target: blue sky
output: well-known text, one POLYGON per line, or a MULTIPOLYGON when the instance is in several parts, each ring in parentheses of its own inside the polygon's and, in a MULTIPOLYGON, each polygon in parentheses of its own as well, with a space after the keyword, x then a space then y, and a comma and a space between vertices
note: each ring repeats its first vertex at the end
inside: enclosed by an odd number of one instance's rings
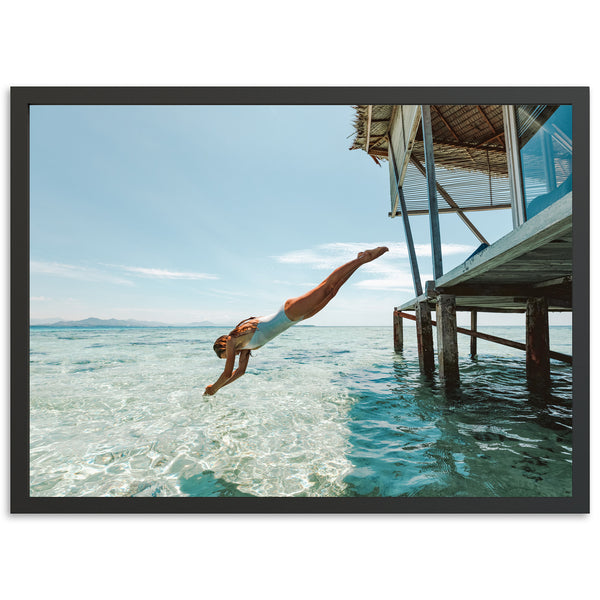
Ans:
MULTIPOLYGON (((203 320, 234 324, 247 316, 270 314, 287 298, 301 295, 364 248, 387 244, 392 251, 359 270, 325 309, 310 321, 316 325, 391 325, 392 308, 414 296, 401 219, 389 219, 389 182, 387 162, 380 168, 362 150, 351 151, 353 109, 349 106, 32 106, 31 113, 31 318, 81 319, 89 317, 152 320, 177 324, 203 320)), ((445 272, 463 261, 479 244, 456 215, 441 215, 445 272)), ((492 242, 513 228, 509 210, 470 214, 470 218, 492 242)), ((423 279, 432 279, 427 216, 411 218, 423 279)), ((522 322, 522 317, 481 316, 481 323, 522 322)))

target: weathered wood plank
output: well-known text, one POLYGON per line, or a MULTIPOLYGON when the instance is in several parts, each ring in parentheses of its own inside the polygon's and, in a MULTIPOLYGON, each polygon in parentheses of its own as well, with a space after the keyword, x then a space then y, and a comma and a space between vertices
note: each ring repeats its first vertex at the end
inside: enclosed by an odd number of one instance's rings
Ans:
POLYGON ((528 297, 548 294, 558 296, 566 296, 570 295, 570 286, 547 286, 545 291, 540 286, 532 285, 525 285, 519 282, 511 283, 494 284, 490 283, 474 283, 459 284, 455 286, 441 287, 437 288, 438 293, 449 294, 456 296, 497 297, 501 296, 522 297, 528 297))
POLYGON ((452 286, 486 273, 511 261, 549 242, 555 237, 562 236, 572 228, 572 194, 568 194, 522 225, 446 274, 436 280, 437 287, 452 286))
POLYGON ((393 318, 393 326, 394 346, 395 352, 403 352, 403 320, 398 311, 394 311, 393 318))
POLYGON ((435 299, 432 298, 425 293, 424 293, 408 301, 400 306, 395 308, 395 310, 415 310, 416 305, 421 302, 426 302, 430 301, 431 303, 430 310, 435 310, 435 299))
POLYGON ((367 111, 367 116, 366 135, 365 148, 364 148, 367 153, 369 152, 370 139, 372 119, 372 110, 373 106, 368 104, 367 111))
POLYGON ((539 288, 556 286, 560 286, 566 284, 572 284, 572 277, 570 274, 569 276, 556 278, 551 280, 546 280, 532 285, 533 288, 539 288))
MULTIPOLYGON (((396 164, 398 171, 396 178, 397 183, 390 186, 392 205, 391 217, 397 216, 397 210, 399 203, 398 187, 402 186, 406 172, 414 141, 417 132, 421 117, 420 106, 416 105, 398 105, 390 121, 388 148, 386 156, 389 159, 393 150, 396 158, 396 164)), ((392 162, 390 159, 390 183, 394 182, 394 174, 392 168, 392 162)))
POLYGON ((417 337, 417 343, 420 371, 426 374, 430 374, 434 372, 435 366, 432 326, 430 308, 426 302, 419 302, 416 306, 416 312, 415 316, 417 337))
MULTIPOLYGON (((471 358, 475 358, 477 354, 477 335, 471 335, 470 342, 470 354, 471 358)), ((476 333, 477 331, 477 311, 473 310, 471 313, 471 332, 476 333)))
POLYGON ((438 301, 436 306, 437 324, 438 356, 438 366, 440 379, 447 384, 457 384, 459 381, 458 354, 456 312, 455 297, 443 294, 438 297, 438 301))
POLYGON ((549 337, 548 308, 545 298, 529 298, 527 303, 526 322, 526 368, 528 380, 536 382, 549 380, 550 376, 550 360, 549 337))
POLYGON ((486 306, 471 304, 459 304, 457 298, 457 312, 470 312, 475 309, 479 312, 497 314, 519 314, 525 312, 525 307, 516 305, 514 307, 492 306, 486 306))

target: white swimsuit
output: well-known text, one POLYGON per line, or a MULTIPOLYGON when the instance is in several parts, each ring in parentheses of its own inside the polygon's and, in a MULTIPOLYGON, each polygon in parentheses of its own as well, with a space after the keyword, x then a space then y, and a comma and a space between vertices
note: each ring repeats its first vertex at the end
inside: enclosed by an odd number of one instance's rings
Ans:
POLYGON ((299 322, 290 320, 285 313, 283 305, 278 312, 268 316, 258 317, 258 326, 249 342, 243 348, 252 350, 259 348, 290 327, 299 322))

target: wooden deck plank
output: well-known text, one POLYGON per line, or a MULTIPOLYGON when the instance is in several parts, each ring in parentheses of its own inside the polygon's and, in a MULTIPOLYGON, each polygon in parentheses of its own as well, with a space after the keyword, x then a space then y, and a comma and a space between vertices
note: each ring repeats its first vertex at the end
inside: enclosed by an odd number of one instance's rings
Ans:
POLYGON ((464 282, 491 271, 551 242, 554 238, 567 236, 572 226, 572 194, 569 194, 540 213, 487 248, 436 280, 436 287, 450 287, 459 283, 464 282))
POLYGON ((414 310, 417 303, 427 301, 434 308, 436 293, 440 293, 455 295, 457 310, 471 310, 480 308, 485 311, 522 312, 527 308, 527 297, 542 295, 547 297, 549 311, 571 310, 570 290, 572 273, 572 196, 571 193, 538 215, 435 281, 435 293, 423 294, 402 304, 397 310, 414 310), (548 281, 562 281, 565 285, 541 292, 533 287, 548 281))

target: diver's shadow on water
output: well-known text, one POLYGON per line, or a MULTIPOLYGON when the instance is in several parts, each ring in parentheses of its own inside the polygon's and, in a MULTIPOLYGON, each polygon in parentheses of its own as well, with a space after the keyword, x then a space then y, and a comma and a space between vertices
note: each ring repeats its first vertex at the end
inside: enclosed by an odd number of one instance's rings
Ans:
POLYGON ((190 476, 189 478, 180 477, 179 482, 180 491, 187 496, 196 497, 255 497, 252 494, 241 492, 236 485, 221 478, 217 478, 212 471, 203 471, 202 473, 190 476))

